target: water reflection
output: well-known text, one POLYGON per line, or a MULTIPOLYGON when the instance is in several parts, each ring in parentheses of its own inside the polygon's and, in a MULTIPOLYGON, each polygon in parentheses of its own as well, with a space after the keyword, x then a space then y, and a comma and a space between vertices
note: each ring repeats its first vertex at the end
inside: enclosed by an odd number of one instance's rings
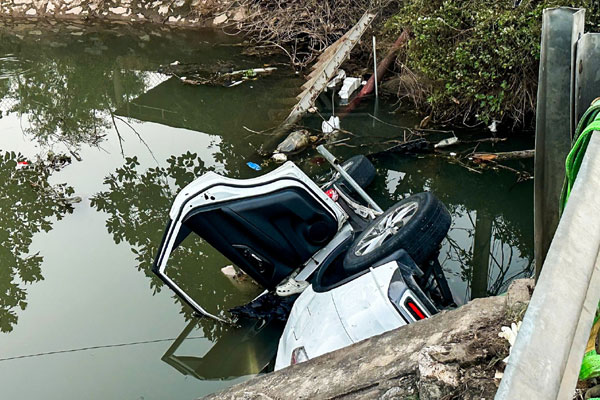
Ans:
POLYGON ((384 170, 392 171, 376 180, 377 189, 388 194, 377 198, 381 203, 388 206, 412 193, 429 190, 442 200, 451 212, 453 223, 447 239, 443 243, 440 260, 448 277, 457 301, 462 304, 472 298, 501 294, 515 278, 531 276, 533 269, 532 182, 517 183, 514 175, 502 171, 477 174, 470 172, 459 166, 434 158, 386 155, 379 158, 377 165, 384 170))
POLYGON ((39 232, 49 232, 54 221, 62 219, 65 214, 71 213, 73 209, 65 199, 73 193, 73 189, 65 184, 53 185, 49 183, 50 171, 42 162, 32 163, 26 161, 24 157, 13 152, 0 152, 0 223, 1 228, 0 235, 0 331, 9 333, 18 322, 17 309, 24 310, 27 306, 27 285, 44 279, 41 268, 44 256, 30 248, 33 235, 39 232))
MULTIPOLYGON (((179 191, 196 177, 209 170, 199 156, 195 153, 188 152, 177 157, 173 156, 167 160, 167 167, 151 168, 141 172, 137 169, 141 166, 135 157, 126 159, 126 163, 105 179, 104 183, 109 189, 99 192, 90 199, 91 206, 108 214, 106 226, 116 244, 125 241, 130 245, 138 263, 136 268, 144 273, 150 281, 150 286, 154 293, 158 292, 163 288, 163 284, 151 270, 152 264, 157 253, 172 200, 179 191)), ((195 299, 202 299, 202 304, 209 310, 221 314, 241 301, 250 299, 259 289, 250 283, 244 288, 235 287, 219 270, 229 262, 195 235, 191 235, 171 254, 169 266, 169 275, 178 285, 195 299)), ((199 321, 207 338, 214 340, 226 327, 222 324, 215 324, 206 318, 199 321)), ((182 307, 181 311, 187 321, 193 318, 193 311, 180 298, 175 297, 182 307)))
POLYGON ((226 380, 248 375, 258 374, 267 368, 276 355, 279 337, 283 329, 283 323, 276 321, 267 322, 253 320, 241 321, 239 326, 226 328, 219 339, 215 343, 204 355, 197 355, 201 351, 190 344, 190 336, 198 321, 192 320, 184 329, 163 356, 162 360, 183 374, 193 376, 198 379, 219 380, 226 380))

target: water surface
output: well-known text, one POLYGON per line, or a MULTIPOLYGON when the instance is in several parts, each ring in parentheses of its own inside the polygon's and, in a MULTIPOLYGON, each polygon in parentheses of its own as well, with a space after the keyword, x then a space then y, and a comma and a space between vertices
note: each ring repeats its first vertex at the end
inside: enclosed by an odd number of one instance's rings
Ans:
MULTIPOLYGON (((256 151, 269 137, 249 132, 269 129, 286 117, 303 80, 276 57, 261 58, 244 54, 236 38, 214 31, 175 31, 164 28, 121 25, 84 27, 75 24, 35 25, 0 25, 0 171, 4 183, 0 189, 0 377, 4 398, 191 399, 241 381, 261 370, 273 354, 281 326, 247 326, 237 329, 196 317, 150 270, 163 231, 171 201, 180 188, 209 169, 239 179, 258 175, 245 162, 262 162, 256 151), (175 62, 200 64, 216 70, 276 65, 279 69, 270 76, 231 88, 183 85, 178 79, 157 73, 158 66, 175 62), (72 159, 66 167, 49 163, 59 154, 72 159), (94 347, 84 351, 63 351, 94 347)), ((369 191, 384 208, 412 193, 431 189, 447 206, 453 215, 453 227, 441 250, 441 260, 458 304, 471 298, 502 293, 512 278, 532 273, 532 182, 518 182, 515 175, 507 170, 475 173, 442 157, 383 154, 373 157, 379 175, 369 191)), ((249 282, 233 283, 219 272, 229 261, 198 239, 191 238, 173 255, 170 271, 185 289, 213 312, 220 313, 255 296, 261 289, 249 282)), ((342 120, 342 127, 358 136, 329 148, 342 158, 376 150, 371 146, 351 147, 403 134, 400 128, 374 120, 369 113, 393 125, 414 126, 420 118, 411 114, 393 112, 395 107, 384 100, 362 104, 342 120)), ((312 149, 292 159, 315 180, 325 179, 329 169, 312 149)), ((328 96, 323 96, 318 105, 326 118, 332 110, 328 96)), ((320 117, 311 114, 302 124, 318 128, 320 117)), ((495 145, 528 148, 528 139, 495 145)), ((472 138, 474 132, 458 132, 462 139, 472 138)), ((262 173, 276 167, 268 164, 262 173)))

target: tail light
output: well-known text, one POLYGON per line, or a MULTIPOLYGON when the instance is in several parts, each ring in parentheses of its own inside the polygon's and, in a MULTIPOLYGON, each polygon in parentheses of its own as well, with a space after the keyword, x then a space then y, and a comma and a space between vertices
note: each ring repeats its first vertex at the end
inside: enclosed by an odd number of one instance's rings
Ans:
POLYGON ((294 365, 308 360, 309 359, 304 347, 303 346, 295 348, 292 352, 291 359, 291 365, 294 365))

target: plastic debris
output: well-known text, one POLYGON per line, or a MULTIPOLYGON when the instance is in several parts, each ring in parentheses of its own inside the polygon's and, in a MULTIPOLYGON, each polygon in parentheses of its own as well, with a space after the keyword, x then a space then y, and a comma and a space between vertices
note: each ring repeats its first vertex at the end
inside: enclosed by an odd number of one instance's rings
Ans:
POLYGON ((344 81, 342 87, 338 93, 341 99, 348 100, 354 91, 355 91, 360 87, 361 79, 359 78, 348 77, 344 79, 344 81))
POLYGON ((275 152, 272 156, 273 160, 274 160, 279 163, 283 163, 283 162, 287 161, 287 157, 285 154, 275 152))
POLYGON ((340 69, 338 72, 338 74, 327 84, 327 88, 330 89, 335 87, 336 86, 346 78, 346 74, 344 70, 340 69))
POLYGON ((340 130, 340 122, 339 117, 335 116, 331 116, 328 121, 323 121, 322 124, 322 132, 326 134, 331 133, 336 130, 340 130))
POLYGON ((305 147, 309 144, 309 132, 305 130, 299 130, 293 132, 289 134, 287 138, 280 143, 277 147, 277 152, 282 153, 289 153, 293 152, 298 151, 305 147))
POLYGON ((262 169, 261 166, 253 162, 247 162, 246 165, 252 169, 256 171, 260 171, 262 169))
POLYGON ((30 164, 26 161, 19 161, 18 163, 17 161, 16 169, 21 169, 26 167, 30 164))
POLYGON ((510 353, 514 344, 520 328, 522 321, 517 322, 519 323, 512 323, 510 327, 504 326, 501 327, 501 331, 498 336, 507 340, 510 343, 509 356, 502 360, 507 363, 510 356, 510 353))
POLYGON ((460 140, 456 137, 452 137, 450 138, 444 139, 434 145, 434 148, 442 148, 451 146, 457 144, 459 141, 460 140))
POLYGON ((325 194, 333 200, 336 201, 339 199, 339 195, 337 191, 334 189, 330 189, 326 191, 325 194))
POLYGON ((488 128, 492 133, 496 133, 497 131, 497 126, 499 122, 500 121, 494 120, 493 120, 491 124, 488 127, 488 128))
POLYGON ((229 265, 222 268, 221 271, 224 275, 231 278, 236 276, 237 274, 237 272, 234 266, 233 265, 229 265))
POLYGON ((175 61, 169 64, 172 66, 176 66, 180 64, 180 63, 179 61, 175 61))

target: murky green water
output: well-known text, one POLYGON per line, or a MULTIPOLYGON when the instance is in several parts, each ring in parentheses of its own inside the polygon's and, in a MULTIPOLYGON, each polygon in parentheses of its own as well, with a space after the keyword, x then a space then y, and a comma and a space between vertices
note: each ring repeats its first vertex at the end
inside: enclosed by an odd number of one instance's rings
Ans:
MULTIPOLYGON (((179 189, 209 168, 228 176, 244 178, 259 174, 245 166, 248 161, 260 162, 255 150, 266 140, 264 135, 251 134, 244 126, 257 131, 271 128, 286 116, 303 81, 283 65, 271 76, 230 88, 186 85, 155 72, 159 65, 176 61, 202 64, 214 69, 258 67, 286 60, 262 59, 244 55, 235 38, 214 31, 178 32, 153 27, 132 29, 126 25, 86 27, 63 25, 0 25, 0 173, 3 179, 0 194, 0 378, 2 398, 89 399, 192 399, 235 383, 259 371, 273 354, 280 327, 262 327, 260 339, 252 339, 258 327, 231 328, 197 318, 150 271, 171 201, 179 189), (54 171, 47 161, 48 153, 68 155, 73 163, 54 171), (63 199, 76 196, 83 200, 72 204, 63 199)), ((429 189, 444 201, 453 214, 453 227, 440 255, 457 301, 502 292, 511 278, 529 274, 532 268, 532 181, 519 183, 510 171, 471 172, 461 166, 433 156, 385 155, 374 157, 379 176, 369 192, 385 207, 411 193, 429 189)), ((221 312, 256 295, 260 289, 249 283, 233 284, 218 271, 229 262, 200 241, 192 241, 176 251, 170 269, 179 283, 212 311, 221 312)), ((390 113, 391 105, 364 103, 342 121, 342 127, 360 136, 331 149, 342 157, 374 149, 348 147, 401 134, 399 129, 371 119, 369 113, 393 124, 415 126, 415 117, 390 113)), ((309 151, 294 160, 316 180, 328 173, 322 159, 309 151)), ((321 125, 316 115, 304 121, 307 126, 321 125)), ((325 98, 321 100, 321 111, 327 116, 330 106, 325 98)), ((531 147, 525 139, 509 146, 531 147)))

